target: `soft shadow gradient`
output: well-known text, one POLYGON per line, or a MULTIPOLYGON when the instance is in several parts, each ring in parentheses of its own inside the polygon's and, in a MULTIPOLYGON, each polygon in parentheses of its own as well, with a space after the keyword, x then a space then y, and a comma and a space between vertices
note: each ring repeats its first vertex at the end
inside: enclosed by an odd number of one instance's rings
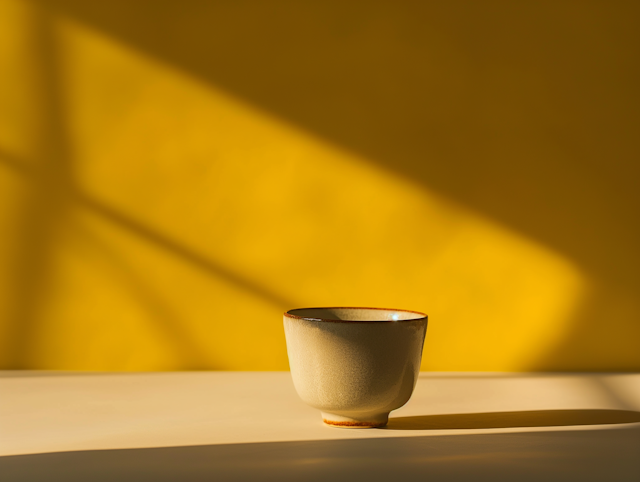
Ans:
POLYGON ((119 481, 123 482, 206 481, 351 481, 356 480, 379 481, 449 481, 466 480, 500 482, 578 481, 587 482, 637 482, 640 477, 640 429, 634 427, 629 429, 587 431, 421 437, 263 443, 53 453, 0 457, 0 470, 3 482, 52 482, 119 481))

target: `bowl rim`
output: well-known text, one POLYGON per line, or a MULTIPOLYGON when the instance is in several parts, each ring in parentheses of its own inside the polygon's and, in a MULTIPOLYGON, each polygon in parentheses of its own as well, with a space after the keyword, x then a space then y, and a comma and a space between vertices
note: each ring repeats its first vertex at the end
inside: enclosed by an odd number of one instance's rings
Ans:
POLYGON ((291 319, 338 323, 394 323, 413 322, 425 320, 428 320, 428 315, 418 311, 403 309, 372 307, 335 306, 330 307, 314 307, 296 308, 288 310, 284 313, 284 316, 291 319), (344 309, 378 310, 383 311, 392 311, 416 314, 420 317, 402 320, 340 320, 325 318, 303 316, 299 316, 292 313, 292 311, 305 310, 309 310, 310 309, 321 310, 344 309))

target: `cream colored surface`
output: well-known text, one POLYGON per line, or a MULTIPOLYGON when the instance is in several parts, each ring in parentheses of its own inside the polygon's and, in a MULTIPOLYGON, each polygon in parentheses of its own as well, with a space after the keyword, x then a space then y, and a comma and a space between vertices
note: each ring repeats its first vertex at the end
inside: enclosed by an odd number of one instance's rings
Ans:
MULTIPOLYGON (((460 429, 422 430, 418 419, 417 429, 394 430, 394 421, 437 414, 479 414, 515 412, 574 410, 640 410, 640 374, 582 375, 437 374, 421 374, 413 396, 407 405, 394 413, 387 429, 345 430, 324 426, 316 410, 306 405, 296 396, 289 372, 204 372, 137 374, 21 372, 0 372, 0 456, 50 452, 272 442, 394 438, 435 436, 607 429, 624 426, 640 428, 640 424, 544 426, 460 429)), ((483 423, 488 426, 509 424, 483 423)))
POLYGON ((284 325, 290 368, 296 390, 305 403, 322 411, 322 419, 329 423, 380 426, 387 424, 389 412, 403 406, 410 398, 419 374, 427 323, 427 318, 414 313, 392 310, 375 310, 363 308, 329 308, 325 309, 292 310, 284 315, 284 325), (294 318, 288 314, 300 316, 314 316, 322 319, 308 319, 294 318), (352 320, 350 321, 325 321, 328 320, 352 320))

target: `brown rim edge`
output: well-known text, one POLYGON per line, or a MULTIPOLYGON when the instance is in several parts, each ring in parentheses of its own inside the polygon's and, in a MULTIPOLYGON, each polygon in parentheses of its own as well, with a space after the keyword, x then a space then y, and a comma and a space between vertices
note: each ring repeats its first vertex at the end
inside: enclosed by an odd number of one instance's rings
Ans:
POLYGON ((388 308, 368 307, 349 307, 341 306, 339 307, 320 307, 298 308, 287 310, 284 314, 285 317, 311 321, 317 321, 341 323, 380 323, 391 322, 395 323, 402 322, 410 322, 424 319, 428 319, 428 315, 424 314, 424 313, 412 310, 388 308), (345 309, 363 309, 370 310, 395 311, 415 314, 420 315, 420 317, 406 320, 364 320, 359 321, 349 320, 338 320, 325 318, 305 317, 292 314, 289 311, 313 309, 320 310, 345 309))
POLYGON ((354 427, 371 428, 375 428, 385 426, 389 422, 366 422, 344 421, 332 421, 324 419, 323 420, 324 423, 331 426, 342 427, 354 427))

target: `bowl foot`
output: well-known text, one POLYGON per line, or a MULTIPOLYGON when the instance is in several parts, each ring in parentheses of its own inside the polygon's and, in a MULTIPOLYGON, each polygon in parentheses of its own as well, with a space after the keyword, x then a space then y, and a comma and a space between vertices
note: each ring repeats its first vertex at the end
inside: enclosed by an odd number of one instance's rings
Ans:
POLYGON ((378 414, 367 414, 366 416, 358 417, 351 417, 323 412, 322 413, 323 422, 327 425, 340 428, 373 428, 385 426, 388 422, 389 412, 378 414))

